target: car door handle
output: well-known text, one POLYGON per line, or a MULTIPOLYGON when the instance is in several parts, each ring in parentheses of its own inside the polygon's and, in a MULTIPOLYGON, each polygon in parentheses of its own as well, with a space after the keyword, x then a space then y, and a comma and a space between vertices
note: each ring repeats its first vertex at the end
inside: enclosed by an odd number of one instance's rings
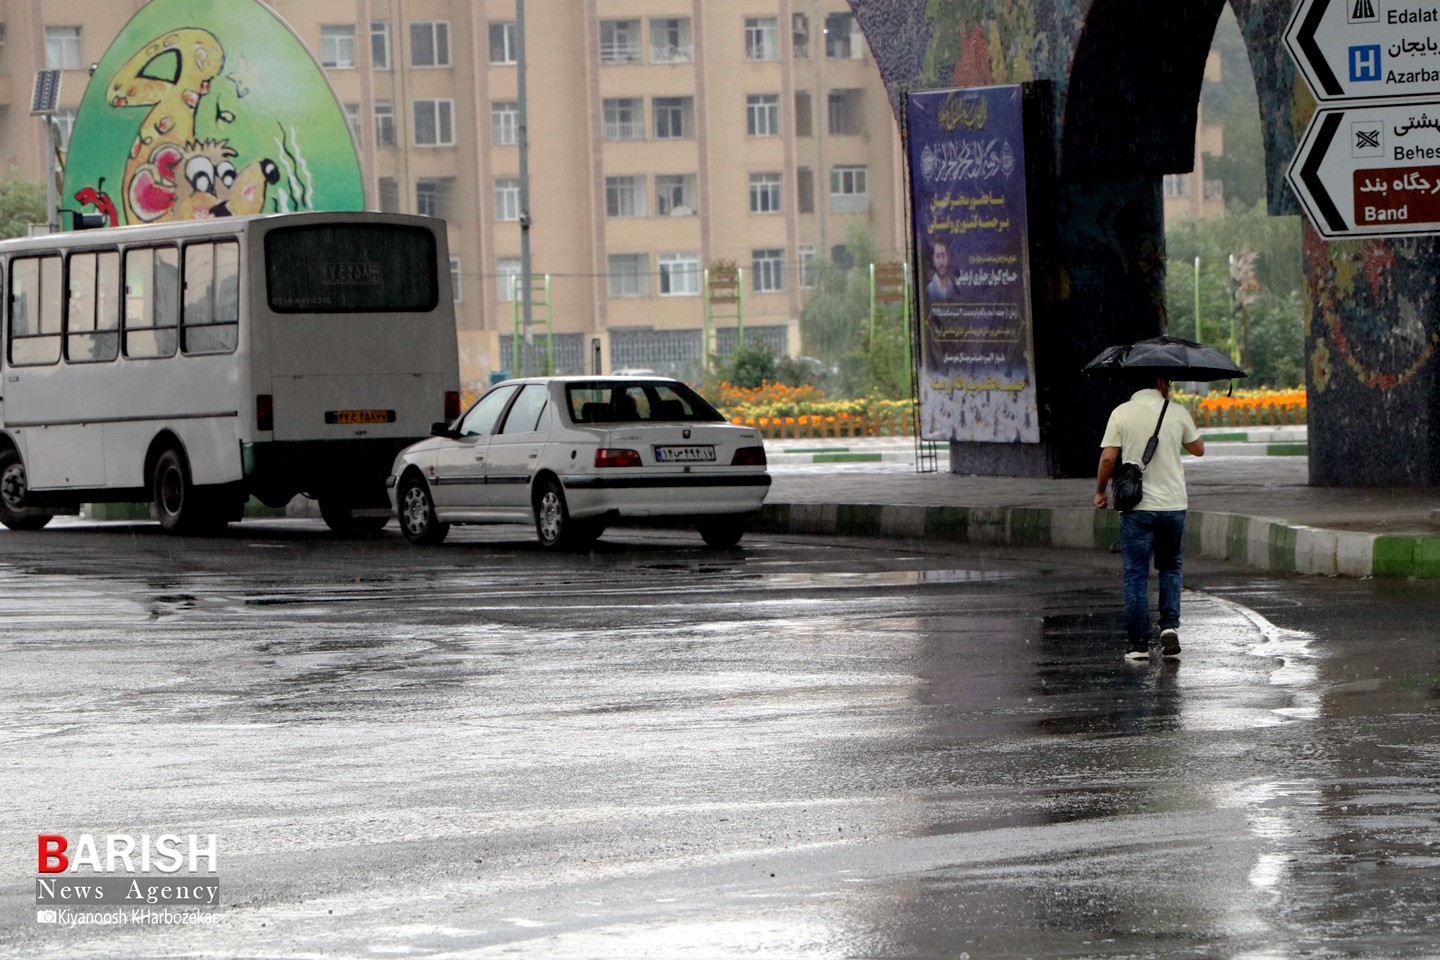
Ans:
POLYGON ((474 458, 476 462, 483 462, 485 458, 483 454, 477 453, 474 458))

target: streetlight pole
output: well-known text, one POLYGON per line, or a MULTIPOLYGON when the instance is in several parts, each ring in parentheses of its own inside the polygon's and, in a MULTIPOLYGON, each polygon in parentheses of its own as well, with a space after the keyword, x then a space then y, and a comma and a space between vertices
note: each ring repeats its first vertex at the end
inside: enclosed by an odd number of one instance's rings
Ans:
POLYGON ((1201 331, 1201 295, 1200 291, 1201 277, 1201 257, 1197 254, 1194 259, 1194 339, 1198 342, 1202 342, 1201 331))
POLYGON ((521 232, 521 260, 520 295, 522 299, 522 335, 520 376, 530 376, 533 366, 533 337, 532 270, 530 240, 530 218, 528 147, 528 117, 526 75, 525 0, 516 0, 516 21, 517 65, 519 180, 519 221, 521 232))

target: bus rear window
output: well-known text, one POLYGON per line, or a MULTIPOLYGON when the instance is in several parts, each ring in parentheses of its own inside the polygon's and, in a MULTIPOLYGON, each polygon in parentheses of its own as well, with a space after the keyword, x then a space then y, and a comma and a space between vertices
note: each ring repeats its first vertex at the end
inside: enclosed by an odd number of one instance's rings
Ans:
POLYGON ((276 229, 266 235, 266 276, 269 307, 278 313, 429 312, 439 304, 435 240, 427 230, 378 224, 334 224, 323 226, 301 226, 276 229))

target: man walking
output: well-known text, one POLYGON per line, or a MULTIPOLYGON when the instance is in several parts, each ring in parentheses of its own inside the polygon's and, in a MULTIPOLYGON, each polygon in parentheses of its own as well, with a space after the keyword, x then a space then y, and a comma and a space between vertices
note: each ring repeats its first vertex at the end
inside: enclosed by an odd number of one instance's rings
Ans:
POLYGON ((1121 550, 1123 565, 1123 595, 1129 646, 1125 656, 1127 660, 1147 660, 1150 655, 1149 570, 1152 560, 1159 576, 1160 641, 1163 655, 1170 658, 1181 653, 1179 636, 1184 535, 1188 503, 1181 456, 1182 448, 1196 456, 1204 456, 1204 443, 1187 408, 1168 402, 1171 383, 1166 379, 1146 378, 1137 393, 1112 411, 1102 441, 1094 501, 1096 508, 1108 507, 1108 483, 1118 462, 1140 463, 1152 435, 1158 436, 1156 449, 1143 474, 1143 497, 1133 510, 1121 512, 1121 550))

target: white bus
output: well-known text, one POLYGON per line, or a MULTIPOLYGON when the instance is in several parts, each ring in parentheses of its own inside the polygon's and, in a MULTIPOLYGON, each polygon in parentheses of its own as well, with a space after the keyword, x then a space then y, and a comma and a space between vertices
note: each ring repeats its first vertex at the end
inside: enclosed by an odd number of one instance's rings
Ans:
POLYGON ((278 507, 300 492, 318 499, 325 522, 341 533, 379 529, 389 518, 385 481, 396 452, 428 434, 431 423, 459 416, 458 356, 444 223, 430 218, 372 213, 299 213, 81 231, 0 242, 0 285, 3 295, 0 409, 0 522, 13 529, 39 529, 56 513, 75 513, 81 503, 150 501, 166 532, 205 532, 240 518, 248 496, 278 507))

